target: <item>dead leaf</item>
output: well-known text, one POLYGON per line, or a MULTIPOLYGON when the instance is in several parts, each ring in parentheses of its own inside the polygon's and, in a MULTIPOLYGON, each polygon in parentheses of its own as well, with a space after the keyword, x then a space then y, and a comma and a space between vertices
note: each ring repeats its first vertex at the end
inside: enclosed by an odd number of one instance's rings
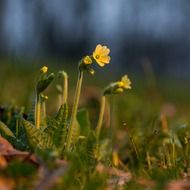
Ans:
POLYGON ((18 158, 22 159, 24 161, 30 161, 36 164, 37 164, 37 160, 35 156, 28 152, 20 151, 15 149, 7 140, 0 136, 0 155, 4 156, 5 157, 9 160, 9 159, 18 158))
POLYGON ((173 181, 168 184, 166 188, 166 190, 189 190, 190 188, 190 181, 188 180, 179 180, 177 181, 173 181))
POLYGON ((0 155, 0 169, 2 169, 6 167, 7 166, 7 162, 4 156, 0 155))
POLYGON ((0 190, 13 190, 15 187, 15 183, 13 179, 0 177, 0 190))

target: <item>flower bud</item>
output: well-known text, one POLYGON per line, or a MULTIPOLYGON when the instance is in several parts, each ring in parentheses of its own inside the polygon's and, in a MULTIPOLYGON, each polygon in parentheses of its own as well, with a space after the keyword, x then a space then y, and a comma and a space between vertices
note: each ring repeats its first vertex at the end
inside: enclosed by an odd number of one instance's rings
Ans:
POLYGON ((121 93, 125 90, 122 88, 118 88, 114 91, 117 93, 121 93))
POLYGON ((47 66, 43 66, 40 70, 40 72, 44 74, 47 73, 48 69, 48 67, 47 66))
POLYGON ((90 56, 85 56, 83 59, 83 63, 86 65, 92 64, 92 58, 91 60, 90 56))
POLYGON ((90 56, 86 56, 82 59, 81 60, 79 63, 79 70, 82 71, 87 71, 89 74, 94 75, 95 71, 91 68, 92 60, 90 56))
POLYGON ((36 87, 37 91, 38 94, 42 93, 50 84, 53 80, 55 76, 54 73, 49 74, 51 75, 45 76, 41 79, 39 80, 36 87))

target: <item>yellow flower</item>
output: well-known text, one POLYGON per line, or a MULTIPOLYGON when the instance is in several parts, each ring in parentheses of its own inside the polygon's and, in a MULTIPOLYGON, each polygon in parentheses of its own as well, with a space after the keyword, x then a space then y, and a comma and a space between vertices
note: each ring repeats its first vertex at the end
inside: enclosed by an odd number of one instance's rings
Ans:
POLYGON ((110 83, 111 84, 107 86, 104 91, 104 95, 112 94, 116 94, 124 92, 127 89, 131 89, 131 82, 127 75, 124 75, 121 79, 121 80, 116 82, 110 83))
POLYGON ((43 66, 40 71, 42 73, 47 73, 48 69, 48 67, 44 66, 43 66))
POLYGON ((85 56, 83 60, 84 64, 85 64, 87 65, 92 64, 92 58, 91 60, 90 56, 85 56))
POLYGON ((111 58, 110 57, 108 54, 110 53, 110 49, 108 48, 106 47, 108 46, 103 46, 99 44, 96 46, 94 53, 93 51, 93 57, 95 60, 99 65, 99 66, 103 67, 104 65, 109 63, 111 58))
POLYGON ((127 89, 131 89, 131 82, 127 75, 124 75, 121 80, 122 81, 117 82, 118 86, 121 88, 127 89))

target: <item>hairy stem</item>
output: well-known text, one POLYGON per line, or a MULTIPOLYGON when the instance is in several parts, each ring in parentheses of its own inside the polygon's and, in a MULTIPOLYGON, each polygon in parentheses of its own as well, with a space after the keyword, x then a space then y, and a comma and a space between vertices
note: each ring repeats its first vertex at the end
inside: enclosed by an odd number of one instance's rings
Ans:
POLYGON ((45 100, 42 100, 41 102, 40 109, 40 113, 41 113, 40 117, 41 121, 40 124, 44 127, 48 126, 47 125, 46 120, 46 104, 45 100))
POLYGON ((40 129, 38 128, 40 128, 40 114, 41 110, 40 112, 41 106, 40 99, 40 95, 37 94, 36 98, 35 107, 35 124, 36 128, 40 129))
POLYGON ((105 108, 105 99, 106 101, 105 96, 104 94, 101 99, 101 104, 99 116, 98 123, 96 129, 96 137, 98 142, 99 140, 99 138, 100 134, 103 121, 103 119, 105 108))
POLYGON ((63 100, 62 98, 62 104, 66 104, 67 103, 68 91, 68 77, 67 73, 64 72, 64 76, 63 87, 63 94, 62 96, 63 100))
POLYGON ((176 164, 176 153, 174 140, 173 139, 172 146, 172 154, 173 166, 177 165, 176 164))
POLYGON ((72 142, 72 136, 76 121, 77 110, 78 108, 79 101, 81 90, 82 83, 83 79, 83 72, 81 71, 79 71, 79 74, 77 82, 75 94, 74 99, 72 111, 70 123, 68 131, 68 133, 66 145, 66 149, 67 151, 70 147, 72 142))

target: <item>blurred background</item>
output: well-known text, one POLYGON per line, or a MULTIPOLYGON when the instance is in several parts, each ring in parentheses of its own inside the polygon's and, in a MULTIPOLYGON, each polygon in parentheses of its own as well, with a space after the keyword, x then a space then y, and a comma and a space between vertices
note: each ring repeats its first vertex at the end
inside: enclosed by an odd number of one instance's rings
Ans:
POLYGON ((189 23, 190 13, 190 0, 161 0, 157 1, 137 0, 79 0, 53 0, 0 0, 0 50, 1 56, 21 56, 27 58, 52 57, 69 58, 77 59, 89 52, 99 43, 105 44, 110 47, 112 56, 112 68, 123 69, 127 71, 132 70, 136 72, 140 70, 145 62, 150 62, 156 72, 160 75, 173 75, 181 77, 188 77, 190 73, 190 34, 190 27, 189 23))
MULTIPOLYGON (((188 85, 186 81, 190 76, 190 27, 189 23, 190 13, 190 0, 161 0, 157 1, 149 0, 71 0, 0 0, 0 90, 4 93, 0 95, 0 103, 8 100, 13 97, 28 101, 29 89, 34 89, 36 71, 43 65, 51 65, 51 70, 66 69, 74 78, 71 77, 71 83, 75 84, 77 70, 76 67, 77 61, 83 56, 92 52, 98 43, 106 45, 111 49, 111 55, 112 59, 111 64, 103 69, 99 69, 97 73, 109 73, 102 76, 108 81, 111 81, 110 77, 115 75, 114 80, 119 79, 124 73, 128 73, 133 82, 133 89, 137 91, 138 82, 144 83, 141 88, 144 90, 144 85, 157 86, 168 91, 174 96, 178 93, 184 99, 189 96, 188 85), (143 80, 139 80, 140 76, 143 80)), ((86 75, 87 81, 91 84, 97 83, 97 76, 92 79, 86 75), (89 80, 94 80, 94 83, 90 83, 89 80)), ((101 80, 100 85, 105 86, 107 82, 101 80)))

